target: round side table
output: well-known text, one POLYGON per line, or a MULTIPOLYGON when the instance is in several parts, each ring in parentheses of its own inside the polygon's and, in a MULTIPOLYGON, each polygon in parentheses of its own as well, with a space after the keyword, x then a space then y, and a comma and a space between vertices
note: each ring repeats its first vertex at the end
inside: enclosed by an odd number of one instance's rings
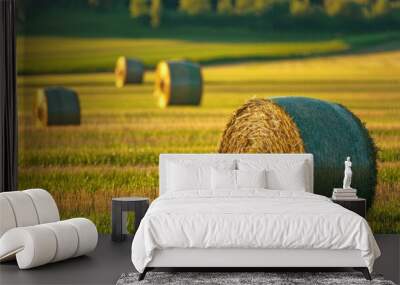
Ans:
POLYGON ((149 206, 150 202, 149 198, 141 197, 120 197, 112 199, 112 236, 111 234, 112 241, 122 241, 126 239, 127 233, 127 212, 132 211, 135 213, 135 233, 138 228, 140 223, 146 212, 149 206))

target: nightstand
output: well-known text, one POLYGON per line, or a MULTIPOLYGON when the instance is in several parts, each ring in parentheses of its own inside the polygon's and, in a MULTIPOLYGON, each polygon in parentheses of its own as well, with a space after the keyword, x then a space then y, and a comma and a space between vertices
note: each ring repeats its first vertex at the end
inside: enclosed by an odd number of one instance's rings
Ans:
POLYGON ((344 200, 346 199, 341 200, 337 200, 331 199, 334 203, 338 204, 345 208, 354 212, 358 214, 364 218, 366 218, 366 199, 360 198, 356 198, 358 199, 352 199, 344 200))
POLYGON ((136 231, 149 206, 150 202, 148 198, 140 197, 122 197, 118 198, 112 198, 112 241, 122 241, 126 239, 127 233, 126 225, 127 221, 127 212, 132 210, 135 214, 135 231, 136 231))

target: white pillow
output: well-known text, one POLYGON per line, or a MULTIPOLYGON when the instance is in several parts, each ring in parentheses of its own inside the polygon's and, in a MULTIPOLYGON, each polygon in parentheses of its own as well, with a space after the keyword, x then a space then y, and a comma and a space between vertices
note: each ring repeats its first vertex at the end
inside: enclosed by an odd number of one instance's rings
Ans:
POLYGON ((243 188, 267 188, 267 172, 264 168, 263 170, 238 170, 236 171, 237 179, 237 187, 238 189, 243 188))
POLYGON ((205 166, 185 165, 174 163, 168 163, 168 170, 167 185, 168 191, 177 191, 194 190, 211 189, 210 168, 205 166))
POLYGON ((220 159, 222 158, 212 159, 181 159, 177 159, 169 160, 166 165, 166 185, 167 191, 199 190, 211 190, 211 168, 220 169, 236 169, 236 160, 220 159))
POLYGON ((301 162, 302 163, 294 163, 289 167, 283 170, 275 169, 267 171, 267 179, 268 183, 267 184, 269 189, 283 190, 294 191, 299 191, 306 192, 307 186, 307 179, 305 163, 301 162))
POLYGON ((308 171, 308 167, 305 161, 276 161, 272 162, 270 161, 266 162, 261 160, 254 161, 240 160, 238 162, 238 169, 243 170, 258 170, 267 169, 267 188, 275 190, 301 191, 305 192, 309 187, 308 171))
POLYGON ((213 168, 211 169, 211 173, 212 189, 215 190, 222 190, 220 189, 229 190, 235 190, 236 188, 236 170, 226 169, 219 169, 213 168))

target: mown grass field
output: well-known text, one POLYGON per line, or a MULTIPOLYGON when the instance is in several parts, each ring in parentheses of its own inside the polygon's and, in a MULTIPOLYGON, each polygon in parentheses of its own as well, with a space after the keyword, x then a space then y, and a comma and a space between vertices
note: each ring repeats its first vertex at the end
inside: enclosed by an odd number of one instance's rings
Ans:
MULTIPOLYGON (((166 152, 216 152, 220 136, 231 113, 251 97, 294 96, 307 96, 341 103, 349 108, 365 122, 379 148, 379 181, 376 192, 376 199, 368 214, 368 219, 375 233, 400 233, 400 51, 389 51, 367 54, 335 56, 320 58, 218 65, 204 67, 205 89, 201 107, 175 107, 162 110, 158 108, 152 93, 153 89, 154 73, 150 71, 146 73, 144 84, 118 89, 114 87, 114 77, 111 72, 93 73, 19 76, 20 168, 19 178, 20 188, 41 187, 47 189, 54 195, 61 210, 62 217, 85 216, 94 220, 101 232, 110 232, 110 208, 112 196, 138 195, 156 198, 158 194, 158 154, 166 152), (32 114, 32 99, 38 88, 51 85, 64 85, 77 90, 80 95, 82 114, 82 126, 35 128, 32 114)), ((27 64, 52 66, 52 60, 46 61, 43 51, 37 50, 38 56, 27 60, 27 64)), ((70 54, 71 61, 79 61, 79 57, 69 50, 65 55, 70 54)), ((114 62, 116 53, 110 53, 109 60, 114 62)), ((48 59, 57 60, 57 56, 48 54, 48 59)), ((198 47, 194 47, 194 55, 199 52, 198 47)), ((222 47, 215 47, 216 52, 222 47)))
POLYGON ((351 47, 342 40, 331 40, 288 42, 262 42, 256 43, 208 42, 173 39, 84 39, 52 37, 25 37, 19 39, 18 46, 20 46, 19 53, 20 57, 24 56, 24 60, 19 62, 18 68, 28 74, 41 73, 54 73, 92 71, 107 71, 114 66, 117 57, 124 55, 130 57, 140 58, 149 67, 153 67, 161 60, 168 58, 178 59, 183 58, 203 62, 228 61, 248 59, 305 56, 313 54, 323 54, 346 51, 351 47))
POLYGON ((26 36, 18 38, 17 46, 18 69, 20 74, 53 74, 97 72, 104 72, 111 71, 115 64, 116 58, 122 55, 141 59, 148 68, 153 69, 159 61, 166 59, 187 59, 196 61, 203 64, 213 64, 228 63, 253 60, 271 60, 291 58, 303 58, 318 55, 327 55, 352 52, 379 44, 396 41, 400 41, 400 34, 396 32, 374 33, 366 35, 328 35, 320 34, 313 37, 298 35, 265 35, 259 32, 249 32, 248 35, 239 33, 234 41, 224 28, 220 33, 219 39, 210 40, 204 34, 196 38, 190 37, 188 32, 186 38, 173 37, 167 38, 153 38, 149 37, 139 38, 93 38, 38 36, 26 36))

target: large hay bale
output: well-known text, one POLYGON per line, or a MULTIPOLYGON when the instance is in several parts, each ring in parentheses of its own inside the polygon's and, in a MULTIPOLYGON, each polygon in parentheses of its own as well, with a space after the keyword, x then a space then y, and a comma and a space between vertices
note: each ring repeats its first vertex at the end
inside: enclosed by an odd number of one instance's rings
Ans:
POLYGON ((46 126, 57 125, 80 125, 80 105, 79 98, 76 92, 73 90, 62 87, 50 87, 38 90, 35 102, 34 111, 34 116, 36 119, 38 125, 46 126))
POLYGON ((144 65, 141 61, 134 59, 128 59, 122 56, 117 59, 115 71, 116 83, 116 87, 120 88, 125 86, 127 84, 139 84, 143 82, 144 71, 145 71, 144 65))
POLYGON ((376 148, 367 130, 359 119, 343 106, 319 100, 301 97, 279 97, 270 99, 252 99, 235 111, 227 125, 222 136, 219 147, 220 153, 312 153, 314 157, 314 193, 330 197, 334 187, 341 187, 344 173, 344 161, 347 156, 351 156, 353 163, 353 170, 352 187, 357 188, 359 196, 367 199, 370 207, 373 197, 377 179, 376 156, 376 148))
POLYGON ((198 64, 187 61, 162 61, 157 66, 155 88, 155 94, 158 98, 158 103, 161 108, 172 105, 199 105, 201 102, 203 87, 201 68, 198 64))

